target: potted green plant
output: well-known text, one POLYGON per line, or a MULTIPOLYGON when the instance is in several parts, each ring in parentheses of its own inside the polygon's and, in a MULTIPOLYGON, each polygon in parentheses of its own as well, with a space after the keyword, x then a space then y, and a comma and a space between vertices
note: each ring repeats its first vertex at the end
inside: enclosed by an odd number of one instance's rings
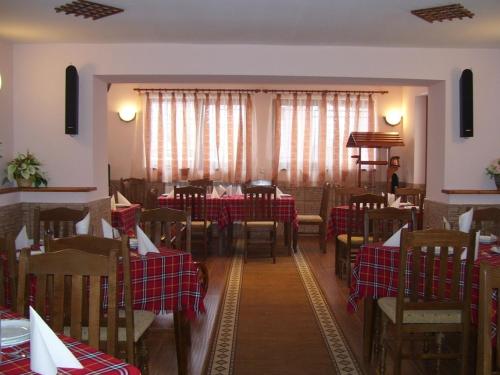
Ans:
POLYGON ((19 153, 17 157, 9 162, 6 169, 6 176, 3 183, 16 181, 19 187, 29 187, 33 186, 38 187, 42 185, 47 185, 47 181, 43 173, 40 168, 41 164, 39 160, 31 153, 28 150, 26 154, 19 153))
POLYGON ((492 178, 495 182, 497 189, 500 190, 500 158, 491 163, 486 169, 486 174, 492 178))

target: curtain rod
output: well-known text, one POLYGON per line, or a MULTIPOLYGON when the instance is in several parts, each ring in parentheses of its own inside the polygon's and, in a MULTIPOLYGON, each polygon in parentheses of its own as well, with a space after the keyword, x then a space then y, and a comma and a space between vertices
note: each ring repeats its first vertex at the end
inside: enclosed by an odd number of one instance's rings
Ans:
POLYGON ((280 89, 213 89, 191 88, 134 88, 135 91, 142 92, 187 92, 202 93, 206 92, 229 93, 299 93, 315 93, 326 94, 330 93, 351 94, 387 94, 389 91, 381 90, 368 91, 366 90, 302 90, 280 89))

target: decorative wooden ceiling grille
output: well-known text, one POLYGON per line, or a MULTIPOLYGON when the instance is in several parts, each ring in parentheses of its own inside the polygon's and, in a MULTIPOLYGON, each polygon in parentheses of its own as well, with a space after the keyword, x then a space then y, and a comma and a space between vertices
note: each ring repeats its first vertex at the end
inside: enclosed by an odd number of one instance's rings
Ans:
POLYGON ((475 17, 473 13, 466 9, 460 4, 450 4, 452 5, 441 6, 429 8, 420 9, 411 11, 412 14, 423 19, 428 22, 433 23, 431 22, 437 21, 441 22, 445 20, 461 19, 466 17, 471 18, 475 17))
POLYGON ((63 12, 66 14, 73 14, 76 16, 82 16, 86 18, 91 18, 94 20, 113 15, 125 11, 122 9, 85 0, 79 0, 69 3, 65 4, 55 8, 56 12, 63 12))

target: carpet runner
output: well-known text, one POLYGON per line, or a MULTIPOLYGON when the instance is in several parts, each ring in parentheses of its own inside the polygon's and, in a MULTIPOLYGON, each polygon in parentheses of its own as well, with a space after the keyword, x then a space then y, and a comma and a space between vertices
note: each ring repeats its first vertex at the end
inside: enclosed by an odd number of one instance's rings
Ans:
POLYGON ((209 375, 286 374, 327 374, 354 375, 362 373, 302 253, 299 251, 291 257, 280 257, 274 265, 267 259, 250 259, 245 265, 241 254, 236 254, 233 259, 207 373, 209 375))

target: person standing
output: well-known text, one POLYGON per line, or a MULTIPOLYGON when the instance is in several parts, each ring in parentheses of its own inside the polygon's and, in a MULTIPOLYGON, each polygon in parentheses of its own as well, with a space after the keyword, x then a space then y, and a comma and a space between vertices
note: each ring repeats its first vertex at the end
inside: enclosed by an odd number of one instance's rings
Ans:
POLYGON ((396 173, 400 166, 400 157, 398 156, 394 156, 390 158, 389 165, 387 171, 387 192, 394 194, 397 187, 398 189, 399 186, 399 178, 397 174, 398 173, 396 173))

